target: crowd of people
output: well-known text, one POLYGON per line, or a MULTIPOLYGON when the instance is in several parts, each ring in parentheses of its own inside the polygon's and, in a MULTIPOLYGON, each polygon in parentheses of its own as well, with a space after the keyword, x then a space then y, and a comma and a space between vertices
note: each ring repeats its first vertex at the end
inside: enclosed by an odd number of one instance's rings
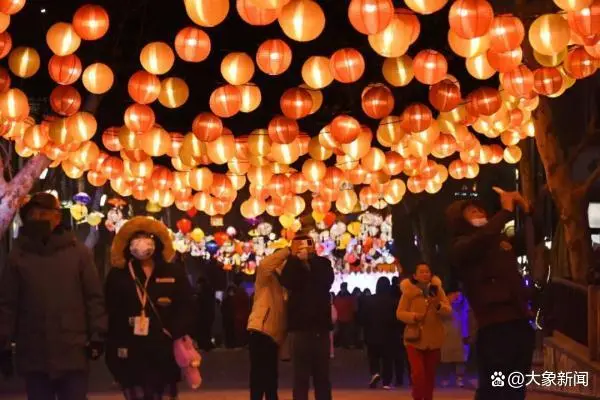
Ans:
POLYGON ((301 218, 302 228, 289 246, 265 258, 257 268, 253 299, 239 284, 229 287, 221 303, 206 279, 199 279, 195 293, 183 268, 177 261, 168 230, 160 221, 145 217, 133 217, 119 231, 111 244, 111 268, 103 288, 89 250, 62 226, 59 200, 46 193, 36 194, 20 211, 24 226, 0 278, 0 350, 16 342, 18 371, 25 377, 28 399, 86 399, 88 362, 105 355, 106 364, 127 400, 177 398, 177 384, 183 376, 193 389, 200 385, 199 365, 201 360, 191 339, 207 350, 223 341, 226 347, 248 347, 250 358, 250 399, 278 399, 278 367, 283 353, 292 359, 294 400, 307 400, 312 382, 316 400, 331 400, 330 360, 334 355, 332 343, 348 348, 365 346, 371 376, 368 384, 371 388, 404 385, 404 371, 407 366, 414 400, 432 400, 437 366, 441 361, 455 364, 457 386, 463 386, 464 365, 475 336, 479 381, 477 400, 524 399, 525 389, 492 387, 491 372, 530 371, 535 335, 529 323, 528 294, 517 267, 517 237, 507 237, 504 228, 517 206, 530 213, 529 203, 518 193, 499 191, 502 210, 490 218, 481 205, 472 201, 455 202, 447 211, 448 225, 452 233, 450 257, 461 287, 446 294, 443 283, 426 263, 416 263, 411 274, 390 282, 387 278, 379 279, 375 293, 350 293, 346 284, 335 297, 330 292, 335 277, 329 260, 317 255, 309 231, 315 226, 310 215, 301 218))

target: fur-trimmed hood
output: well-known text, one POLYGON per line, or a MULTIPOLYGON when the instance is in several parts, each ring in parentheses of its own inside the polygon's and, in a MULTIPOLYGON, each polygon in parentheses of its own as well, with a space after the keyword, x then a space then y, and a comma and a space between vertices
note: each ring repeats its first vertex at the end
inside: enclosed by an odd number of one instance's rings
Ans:
MULTIPOLYGON (((423 293, 422 289, 415 284, 414 284, 412 279, 406 278, 400 282, 400 287, 402 294, 411 298, 424 294, 423 293)), ((441 289, 442 287, 442 282, 440 278, 434 275, 432 278, 430 285, 436 286, 441 289)))
POLYGON ((463 213, 466 208, 471 205, 475 206, 483 210, 487 210, 480 201, 473 199, 469 199, 467 200, 459 200, 452 203, 445 211, 446 224, 451 236, 456 237, 461 236, 478 229, 464 219, 463 213))
POLYGON ((175 257, 176 253, 170 233, 166 226, 161 222, 151 217, 139 216, 133 218, 125 223, 119 230, 112 243, 111 250, 111 263, 114 268, 124 268, 126 261, 125 254, 126 248, 134 234, 141 232, 145 232, 153 235, 163 243, 163 250, 162 255, 164 260, 168 263, 172 262, 175 257))

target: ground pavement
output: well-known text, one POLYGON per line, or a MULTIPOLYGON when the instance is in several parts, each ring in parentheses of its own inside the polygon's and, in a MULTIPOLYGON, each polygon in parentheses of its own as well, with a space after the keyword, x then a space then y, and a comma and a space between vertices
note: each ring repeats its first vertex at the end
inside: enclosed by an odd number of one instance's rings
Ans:
MULTIPOLYGON (((198 399, 217 400, 248 400, 248 353, 244 350, 217 350, 205 355, 202 367, 204 382, 202 389, 196 393, 184 392, 181 397, 184 400, 198 399)), ((400 400, 410 400, 410 392, 407 387, 397 388, 392 391, 366 389, 369 377, 365 352, 358 350, 344 351, 338 350, 332 364, 332 379, 335 400, 385 400, 389 399, 400 400)), ((103 364, 99 362, 93 365, 90 380, 91 400, 116 400, 121 398, 103 364)), ((4 400, 19 400, 24 399, 22 384, 18 379, 3 382, 0 377, 0 397, 4 400)), ((435 400, 469 400, 473 398, 473 387, 462 390, 453 388, 437 389, 435 400)), ((281 400, 291 400, 291 366, 287 363, 282 363, 280 370, 281 400)), ((528 400, 558 400, 566 397, 544 395, 532 393, 528 396, 528 400)), ((441 381, 443 373, 447 370, 443 368, 437 380, 441 381)), ((474 385, 473 379, 467 379, 474 385)))

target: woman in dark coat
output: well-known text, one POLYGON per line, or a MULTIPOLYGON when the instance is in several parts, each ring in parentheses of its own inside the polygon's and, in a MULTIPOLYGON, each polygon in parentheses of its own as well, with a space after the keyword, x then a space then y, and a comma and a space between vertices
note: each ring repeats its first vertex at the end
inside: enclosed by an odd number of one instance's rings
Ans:
POLYGON ((176 383, 180 380, 181 372, 174 359, 173 341, 192 333, 194 320, 193 313, 194 307, 191 287, 182 265, 171 263, 175 255, 169 233, 165 226, 157 220, 145 217, 136 217, 127 222, 119 231, 112 244, 111 257, 114 268, 109 273, 106 284, 106 300, 109 319, 106 360, 108 367, 114 378, 121 386, 126 399, 161 399, 165 395, 171 398, 177 398, 176 383))

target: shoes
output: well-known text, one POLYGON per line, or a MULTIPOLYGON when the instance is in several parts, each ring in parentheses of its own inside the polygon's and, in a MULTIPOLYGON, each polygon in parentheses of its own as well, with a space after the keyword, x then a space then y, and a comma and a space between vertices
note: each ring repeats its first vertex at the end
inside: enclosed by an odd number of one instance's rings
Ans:
POLYGON ((384 385, 383 388, 385 390, 392 390, 392 386, 388 385, 384 385))
POLYGON ((371 379, 369 384, 369 388, 371 389, 375 389, 381 379, 381 376, 378 374, 374 374, 371 379))
POLYGON ((464 381, 462 377, 457 377, 456 380, 456 385, 460 388, 464 388, 465 384, 464 386, 464 381))

